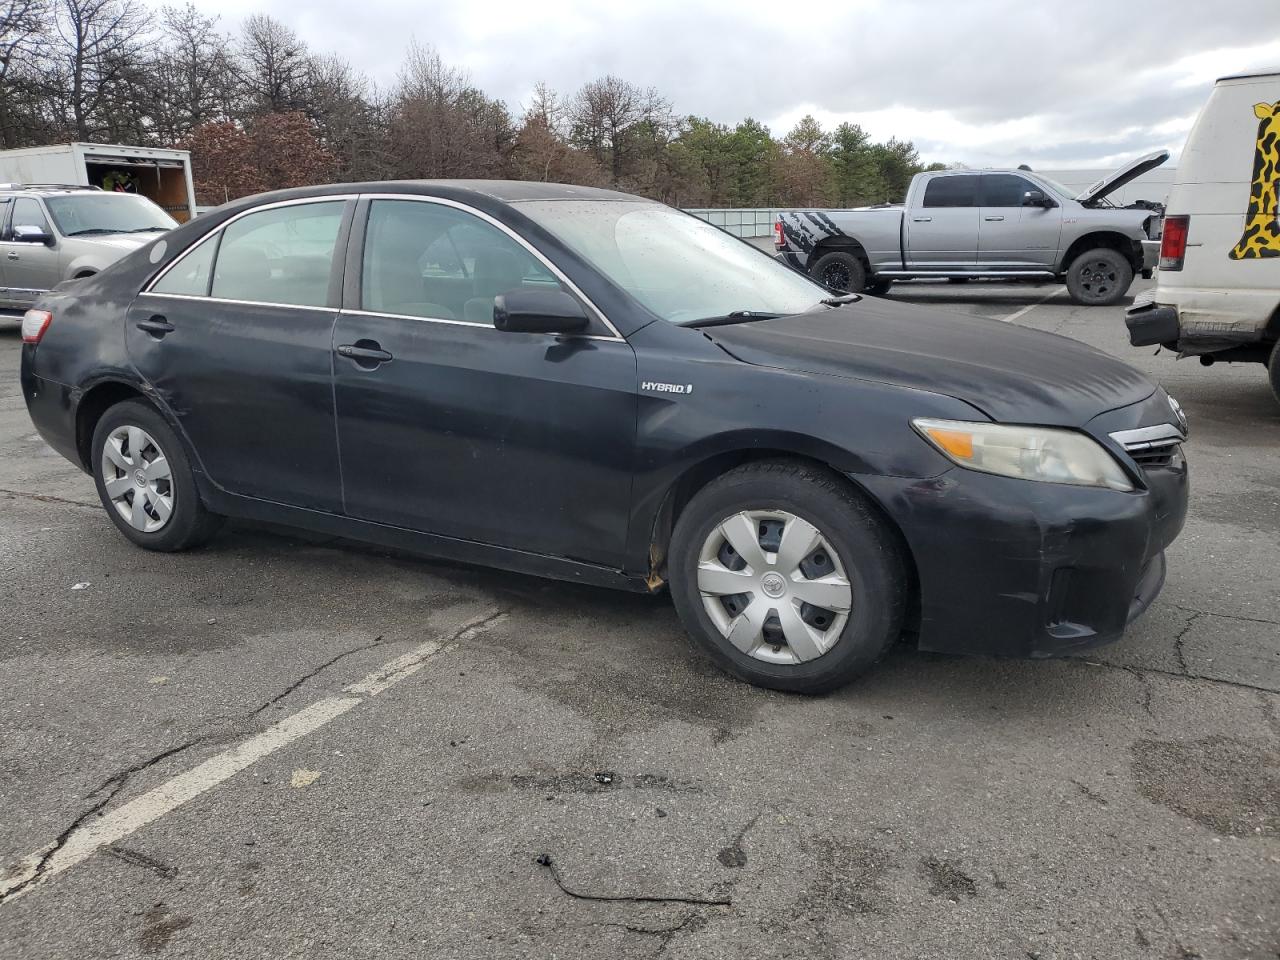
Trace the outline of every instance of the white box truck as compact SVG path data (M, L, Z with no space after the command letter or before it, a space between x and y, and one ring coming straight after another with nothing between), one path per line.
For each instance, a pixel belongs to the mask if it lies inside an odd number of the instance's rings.
M147 197L181 223L197 215L189 151L111 144L72 143L0 151L0 184L8 182L14 185L55 184L98 187L105 190L122 189Z

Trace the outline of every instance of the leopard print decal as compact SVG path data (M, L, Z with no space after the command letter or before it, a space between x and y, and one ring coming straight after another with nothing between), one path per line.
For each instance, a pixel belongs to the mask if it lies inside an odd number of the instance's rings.
M1280 178L1280 100L1273 104L1259 103L1254 106L1254 112L1260 121L1258 128L1252 179L1244 233L1229 255L1233 260L1280 257L1280 210L1277 206L1277 189Z

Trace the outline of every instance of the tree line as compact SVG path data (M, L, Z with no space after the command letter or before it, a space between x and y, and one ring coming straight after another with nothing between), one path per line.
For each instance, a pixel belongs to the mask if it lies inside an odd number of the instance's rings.
M324 182L436 177L515 178L613 187L680 206L849 206L901 200L912 175L924 168L911 141L877 142L852 122L827 131L809 115L781 138L750 117L733 126L678 113L663 94L608 75L566 95L541 84L518 110L488 95L429 46L410 43L394 82L382 88L338 56L311 50L288 26L264 14L251 15L234 35L192 5L163 7L158 15L137 0L0 0L0 148L78 141L190 148L199 203L216 203L268 189Z

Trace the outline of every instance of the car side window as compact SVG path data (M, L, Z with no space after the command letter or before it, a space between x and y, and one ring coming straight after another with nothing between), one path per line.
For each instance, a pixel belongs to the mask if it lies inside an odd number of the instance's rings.
M982 207L1022 207L1024 202L1024 195L1027 191L1041 189L1020 176L1009 174L989 174L982 176Z
M561 289L561 285L541 261L500 229L474 215L446 205L420 201L374 200L371 204L364 245L361 292L362 308L369 311L488 324L493 322L494 297L510 290L532 287Z
M932 178L927 185L923 202L923 207L976 207L977 203L978 175L948 175Z
M210 271L218 244L216 237L212 237L199 245L179 259L151 288L153 293L203 297L208 295Z
M300 306L323 306L327 304L336 242L344 211L345 201L323 201L268 209L246 215L225 228L217 250L211 292L215 298Z
M36 200L28 197L20 197L15 200L11 223L11 238L17 236L17 227L35 227L45 234L52 234L50 226L40 205Z

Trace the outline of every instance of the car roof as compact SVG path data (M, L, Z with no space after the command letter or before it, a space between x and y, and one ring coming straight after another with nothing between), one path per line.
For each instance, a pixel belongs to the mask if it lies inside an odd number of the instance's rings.
M577 200L622 201L645 203L654 202L641 197L602 188L534 181L459 179L422 179L329 184L278 190L233 201L229 206L241 210L264 203L323 197L336 194L373 193L436 196L450 199L510 203L539 200Z
M0 184L0 196L8 198L23 196L36 197L59 196L83 193L102 193L98 188L87 186L52 184Z

